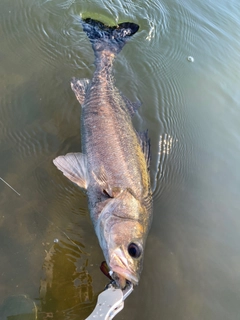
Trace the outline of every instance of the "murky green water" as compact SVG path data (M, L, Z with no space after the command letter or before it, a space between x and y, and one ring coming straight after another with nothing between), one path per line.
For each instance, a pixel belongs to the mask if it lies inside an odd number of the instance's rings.
M12 320L22 309L26 313L21 319L29 319L29 302L21 309L15 296L27 295L38 307L38 319L85 319L93 309L97 296L108 281L98 268L103 259L88 213L86 195L60 174L51 162L58 155L81 150L79 125L80 108L69 85L72 76L91 78L94 69L92 49L79 23L78 15L89 16L113 23L128 21L137 22L142 27L121 53L115 63L115 77L118 88L132 100L141 99L142 106L134 121L139 132L148 128L152 143L152 157L151 176L156 189L154 195L154 220L147 244L144 268L140 284L126 301L124 309L115 319L161 319L238 320L240 313L240 173L239 169L240 157L240 64L239 60L240 6L239 1L182 1L123 1L0 0L0 176L18 192L20 196L0 180L0 305L0 318L6 317L6 311L12 303ZM195 62L188 62L188 56L192 56ZM160 169L157 174L157 164L160 157Z

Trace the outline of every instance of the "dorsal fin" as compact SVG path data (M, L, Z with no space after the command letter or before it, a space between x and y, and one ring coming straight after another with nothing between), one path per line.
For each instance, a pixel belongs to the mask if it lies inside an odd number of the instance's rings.
M138 133L139 140L142 148L143 154L144 152L146 163L147 163L148 171L150 167L150 140L148 136L148 130L146 130L146 131Z
M139 100L134 102L131 101L125 96L121 93L122 98L124 101L131 116L134 116L135 114L138 110L141 105L141 102Z

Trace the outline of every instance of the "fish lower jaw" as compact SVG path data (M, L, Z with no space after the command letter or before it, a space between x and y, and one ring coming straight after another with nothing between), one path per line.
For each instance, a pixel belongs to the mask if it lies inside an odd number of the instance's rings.
M121 287L124 287L120 283L124 284L124 280L126 286L126 279L135 285L137 285L139 280L134 271L131 267L131 264L126 257L122 249L121 248L117 248L112 252L109 265L110 268L113 273L113 278L119 283Z
M112 266L110 265L111 270L113 274L112 276L114 279L117 278L119 279L119 282L123 283L123 279L127 280L136 285L138 284L138 279L132 274L126 270L118 266Z

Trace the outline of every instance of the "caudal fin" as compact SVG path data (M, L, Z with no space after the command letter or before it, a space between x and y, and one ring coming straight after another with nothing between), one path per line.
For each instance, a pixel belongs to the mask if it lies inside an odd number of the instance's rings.
M138 31L139 27L136 23L125 22L120 24L116 26L105 26L102 22L89 18L82 20L83 29L92 43L93 49L95 53L102 51L109 51L115 54L119 53L129 38Z

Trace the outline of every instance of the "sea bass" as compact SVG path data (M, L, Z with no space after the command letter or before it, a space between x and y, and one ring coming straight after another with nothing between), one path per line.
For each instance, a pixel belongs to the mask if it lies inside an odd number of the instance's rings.
M129 38L138 31L139 25L127 22L114 26L107 26L98 21L89 18L82 21L82 26L90 41L94 51L96 68L92 80L72 78L71 86L78 100L82 106L81 122L82 142L82 153L70 153L64 156L60 156L53 160L54 165L68 178L82 188L87 189L90 213L98 239L113 278L119 286L123 288L128 280L134 284L138 284L143 263L143 254L147 235L151 224L152 208L152 193L150 185L149 169L150 161L150 143L147 132L137 133L133 126L131 119L138 107L138 103L133 103L115 87L112 73L114 59Z

